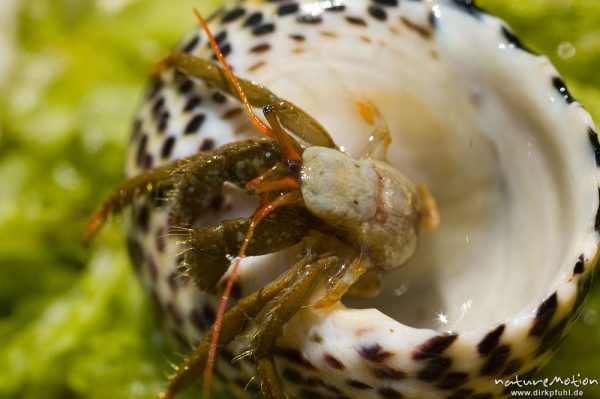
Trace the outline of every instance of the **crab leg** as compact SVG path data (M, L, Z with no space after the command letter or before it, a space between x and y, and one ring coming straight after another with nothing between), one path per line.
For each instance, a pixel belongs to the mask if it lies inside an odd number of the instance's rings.
M258 331L252 340L253 352L261 385L261 389L265 399L285 399L286 397L274 363L273 354L273 349L284 325L304 306L320 280L327 270L340 264L341 260L336 256L328 256L306 266L304 272L290 288L277 298L277 303L268 313L260 325Z
M185 262L188 268L188 272L198 287L202 290L208 290L214 286L230 266L230 262L227 258L227 254L237 254L241 248L243 236L250 226L250 220L243 218L227 220L216 226L210 226L193 229L184 229L184 233L187 237L183 244L188 247L185 253ZM261 255L282 250L299 242L308 231L301 209L296 207L284 207L276 210L257 225L253 236L249 243L246 254L252 256Z
M274 281L263 288L242 299L222 317L222 332L219 337L218 346L223 347L232 341L241 331L246 320L255 318L265 306L286 288L296 281L306 268L314 262L314 258L308 257L298 262ZM208 355L211 337L207 334L197 345L192 355L187 358L184 364L177 368L176 373L171 377L166 391L160 394L160 398L165 399L173 398L193 383L200 377L205 366Z
M290 132L309 143L330 148L337 148L336 144L320 123L298 107L290 102L280 98L266 88L254 82L236 77L242 90L246 95L251 106L262 107L266 105L273 105L278 112L281 122ZM178 52L173 52L161 60L161 65L173 67L188 75L199 79L224 91L233 96L239 98L237 91L227 78L224 71L213 62L196 57L186 53Z
M95 233L109 216L118 213L138 197L146 194L158 192L163 189L175 188L171 195L173 207L171 214L177 216L173 224L179 224L183 221L189 221L196 214L207 208L219 191L224 181L229 181L243 188L246 183L265 172L279 160L279 154L272 140L264 138L225 145L213 151L200 153L148 171L126 181L115 190L92 216L86 227L83 237L85 243L89 242ZM195 196L186 195L190 191L195 191Z

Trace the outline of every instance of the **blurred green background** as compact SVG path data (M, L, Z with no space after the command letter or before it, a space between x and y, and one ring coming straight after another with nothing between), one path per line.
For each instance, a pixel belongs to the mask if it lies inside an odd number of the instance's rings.
M88 213L122 177L123 161L131 120L151 67L195 22L190 9L198 5L207 15L217 2L142 0L1 0L0 9L0 398L150 398L160 391L171 360L177 362L180 358L166 347L153 322L152 311L130 267L118 224L109 224L90 250L83 249L78 241ZM584 103L598 122L600 116L600 0L480 0L479 5L507 20L530 47L549 56L563 75L573 94ZM597 283L580 319L549 366L540 375L580 375L600 379L600 290ZM586 398L600 398L599 386L584 389Z

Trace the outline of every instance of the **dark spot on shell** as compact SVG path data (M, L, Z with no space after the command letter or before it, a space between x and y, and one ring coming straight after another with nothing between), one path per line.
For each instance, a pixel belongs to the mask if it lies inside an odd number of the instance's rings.
M131 139L132 141L136 139L139 135L141 132L142 125L142 121L141 120L136 118L133 123L132 125L131 132Z
M239 7L231 10L226 13L225 14L222 18L222 23L227 23L232 22L238 19L243 16L245 12L244 8Z
M384 6L390 6L394 7L398 6L399 3L398 0L373 0L374 3L377 4Z
M262 53L267 51L271 49L271 45L267 43L261 43L251 48L249 51L255 53Z
M301 365L308 369L314 370L315 368L298 350L289 348L281 348L279 347L275 349L278 355L287 359L291 362L297 365Z
M402 399L403 397L401 393L392 388L388 387L382 387L377 390L378 394L382 397L386 399Z
M422 380L428 382L432 382L438 379L450 368L452 364L452 360L447 357L443 357L439 356L429 360L424 368L418 372L417 377Z
M161 158L166 159L168 159L171 155L176 139L174 136L169 136L164 142L161 151Z
M204 319L208 321L209 324L213 324L215 320L216 315L215 311L212 306L208 303L205 303L203 307L203 313Z
M480 354L484 355L488 354L498 345L500 337L504 331L506 325L501 324L493 331L487 334L478 345L477 347Z
M214 102L220 104L222 104L226 102L227 98L223 93L216 91L218 92L214 92L211 97Z
M158 133L164 133L167 128L170 117L170 113L167 111L165 111L160 115L158 125Z
M337 37L337 33L332 31L322 31L318 33L324 37L331 38L335 38Z
M335 357L331 354L326 352L323 356L323 360L331 367L339 370L343 370L346 368L345 367L342 362L341 362Z
M345 20L351 24L359 26L366 26L367 24L365 20L359 17L347 16L346 16Z
M221 52L224 57L227 57L230 53L231 55L232 47L230 43L229 43L227 43L220 47Z
M141 163L141 167L144 169L149 169L153 167L153 163L154 163L153 157L149 154L147 154L147 153L143 155L143 158Z
M535 54L536 53L524 46L520 39L512 32L505 26L501 26L501 32L502 34L511 45L524 51L526 51L530 53Z
M195 108L200 105L202 101L202 97L196 95L191 97L190 97L186 102L183 109L184 112L188 112L193 110Z
M264 61L260 61L253 64L247 68L247 71L251 72L256 70L265 65L265 63Z
M595 226L594 226L596 231L599 232L600 232L600 204L596 214L595 221ZM599 189L599 199L600 197L600 187Z
M189 318L192 324L198 329L202 331L204 331L208 326L203 317L197 309L193 309L190 314Z
M219 49L223 57L227 57L231 52L232 48L230 44L231 43L226 43L222 45L219 45ZM212 58L213 60L217 60L218 59L215 53L214 55L213 53Z
M150 211L148 206L144 205L137 209L136 216L136 222L137 224L144 232L148 232L149 225Z
M296 370L288 367L285 367L282 372L282 377L293 383L298 385L303 384L304 384L304 379L303 379L301 374Z
M555 77L552 79L552 83L554 87L562 98L564 99L567 104L572 104L575 100L570 93L566 86L565 82L559 77Z
M181 284L180 283L180 274L174 271L169 274L169 275L167 279L168 284L170 289L174 292L176 292L179 288Z
M322 21L322 17L319 15L305 14L303 15L299 15L296 19L297 22L303 24L320 24Z
M282 16L283 16L296 13L299 9L299 7L298 3L288 3L282 5L278 7L277 11L277 15Z
M275 25L272 23L266 23L255 27L252 31L252 32L255 36L259 36L271 33L275 31Z
M418 24L403 16L401 16L401 20L404 25L409 29L424 39L429 39L432 35L432 31L426 27L424 27Z
M481 368L480 371L481 374L490 376L495 374L499 372L503 366L508 357L510 353L510 347L507 345L502 345L495 349L489 356L487 360Z
M221 119L226 120L231 119L243 113L243 112L242 108L234 108L225 112L221 117Z
M326 6L324 7L324 11L335 12L341 12L345 10L346 9L345 5L336 5L332 4L328 6Z
M245 27L248 27L258 25L263 20L263 16L261 12L256 12L252 14L246 19L246 20L244 24Z
M376 378L386 380L400 380L406 378L406 373L402 371L389 367L383 367L379 368L374 368L373 373Z
M163 107L165 102L165 98L161 95L154 103L152 107L152 113L155 119L159 119Z
M184 134L193 134L197 132L199 130L205 119L205 115L203 114L196 114L187 124L185 129Z
M205 151L209 151L215 148L215 143L213 139L208 138L203 140L199 148L200 153L201 152Z
M597 166L600 166L600 144L597 132L595 131L590 127L588 127L588 136L593 149L596 163Z
M387 12L383 9L379 7L375 6L369 6L368 9L368 13L374 18L380 21L386 21L387 19Z
M305 37L303 35L299 34L291 34L287 36L295 41L300 42L305 41Z
M148 140L148 138L147 134L143 134L138 145L136 157L138 166L142 166L143 164L143 159L146 152L146 148Z
M361 381L353 379L347 379L346 382L347 385L354 388L363 390L367 389L371 389L373 388L369 385Z
M146 95L146 99L150 100L164 87L164 83L160 77L156 77L156 78L151 79Z
M448 390L457 388L466 383L468 379L469 375L463 372L451 372L444 375L441 380L437 383L437 387Z
M557 295L556 291L552 295L545 300L543 302L537 309L536 316L533 322L533 325L530 331L530 335L539 337L543 335L550 323L552 318L556 311L558 306Z
M222 31L213 37L218 46L220 47L222 43L226 40L227 36L227 31ZM210 44L206 44L208 45L206 46L210 48Z
M185 94L189 92L193 89L194 85L194 84L191 80L186 78L186 79L183 80L179 86L178 89L180 93Z
M199 42L199 36L195 35L183 48L182 51L188 53L192 52L198 44Z
M582 255L581 254L576 263L573 270L573 274L582 274L584 271L584 256Z
M358 349L358 353L364 358L370 361L380 363L389 357L393 355L393 353L388 351L383 350L380 344L376 343L371 343L373 344L361 345Z
M438 355L448 348L459 336L455 334L449 334L447 335L442 335L431 338L420 345L413 351L412 356L413 359L418 360L426 359L434 357Z

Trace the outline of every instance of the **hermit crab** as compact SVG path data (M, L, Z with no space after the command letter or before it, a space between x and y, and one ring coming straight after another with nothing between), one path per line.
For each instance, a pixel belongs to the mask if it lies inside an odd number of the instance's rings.
M481 11L469 0L247 1L227 4L209 19L208 28L192 32L160 63L135 120L127 165L128 180L106 201L88 225L88 238L107 216L120 211L127 215L130 252L169 334L184 348L196 348L170 382L162 397L173 397L203 374L206 391L214 361L214 387L228 397L252 397L258 389L268 398L490 398L508 395L507 387L494 381L533 373L546 362L577 316L595 273L600 229L598 174L600 146L594 125L584 108L574 99L546 57L531 53L502 21ZM222 291L232 298L225 313Z

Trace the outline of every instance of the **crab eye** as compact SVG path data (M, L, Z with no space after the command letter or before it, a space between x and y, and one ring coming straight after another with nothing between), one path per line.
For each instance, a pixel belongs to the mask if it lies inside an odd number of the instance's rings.
M287 163L287 167L291 170L296 172L299 170L300 166L300 162L299 162L296 160L288 160Z

